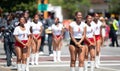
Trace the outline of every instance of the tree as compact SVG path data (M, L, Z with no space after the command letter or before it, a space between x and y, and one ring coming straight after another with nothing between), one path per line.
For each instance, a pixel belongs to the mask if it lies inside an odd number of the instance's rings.
M23 11L28 10L31 12L29 13L35 13L37 10L37 4L36 0L14 0L16 1L12 0L0 0L0 6L3 10L5 12L13 12L21 10Z
M73 18L74 14L76 11L81 11L85 16L85 11L86 13L90 6L90 0L49 0L49 4L50 3L53 5L58 5L62 6L63 9L66 13L67 11L67 13L69 17L69 18Z
M113 13L115 13L120 14L119 10L120 12L120 0L110 0L109 4L110 8L110 12Z

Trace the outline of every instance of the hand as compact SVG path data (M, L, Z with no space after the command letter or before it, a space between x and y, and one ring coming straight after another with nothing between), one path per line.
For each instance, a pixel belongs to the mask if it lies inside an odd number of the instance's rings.
M83 48L84 46L79 44L78 46L79 48Z
M77 42L75 42L76 46L79 46L79 43Z
M37 38L35 37L33 37L34 41L37 42Z
M63 37L64 36L60 35L60 38L63 39Z
M22 47L25 48L26 48L26 44L22 43Z

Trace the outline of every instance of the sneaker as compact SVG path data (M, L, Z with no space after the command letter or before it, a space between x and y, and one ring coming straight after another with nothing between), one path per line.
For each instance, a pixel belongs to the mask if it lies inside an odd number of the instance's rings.
M96 63L95 68L99 68L99 64L98 66Z
M26 70L27 71L29 71L29 67L27 65Z
M53 54L49 54L49 56L53 56Z
M40 53L39 51L39 55L42 55L45 54L41 51Z
M62 62L60 58L58 61L58 62Z

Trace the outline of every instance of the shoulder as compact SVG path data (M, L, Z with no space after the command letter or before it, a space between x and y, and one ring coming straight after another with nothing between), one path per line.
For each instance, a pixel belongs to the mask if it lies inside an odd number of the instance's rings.
M99 19L98 22L98 24L102 25L102 23Z
M81 26L83 27L87 27L87 24L85 22L81 22Z
M55 24L52 24L52 26L55 26Z
M72 27L77 23L74 21L72 21L70 24L71 28Z
M15 30L13 31L19 31L20 29L20 27L19 26L15 27Z
M38 24L41 25L43 24L39 21Z

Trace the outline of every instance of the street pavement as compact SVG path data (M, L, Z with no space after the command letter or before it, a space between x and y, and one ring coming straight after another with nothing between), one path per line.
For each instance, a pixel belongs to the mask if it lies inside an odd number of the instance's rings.
M53 57L48 55L48 47L46 44L44 47L44 53L43 55L39 55L39 65L29 65L30 71L69 71L70 61L70 56L69 52L68 45L69 42L64 40L63 42L62 53L62 57L61 55L62 62L53 62ZM110 40L108 40L108 41L104 43L104 44L101 48L101 55L100 68L94 70L97 71L120 71L120 47L109 47L108 45L110 44ZM10 67L6 67L5 64L6 66L6 62L5 57L6 59L5 53L3 47L3 43L0 42L0 71L17 71L16 68L16 58L13 54L13 60L12 64L14 64ZM76 71L78 71L78 66L77 68L78 60L76 63ZM120 39L119 40L120 42Z

